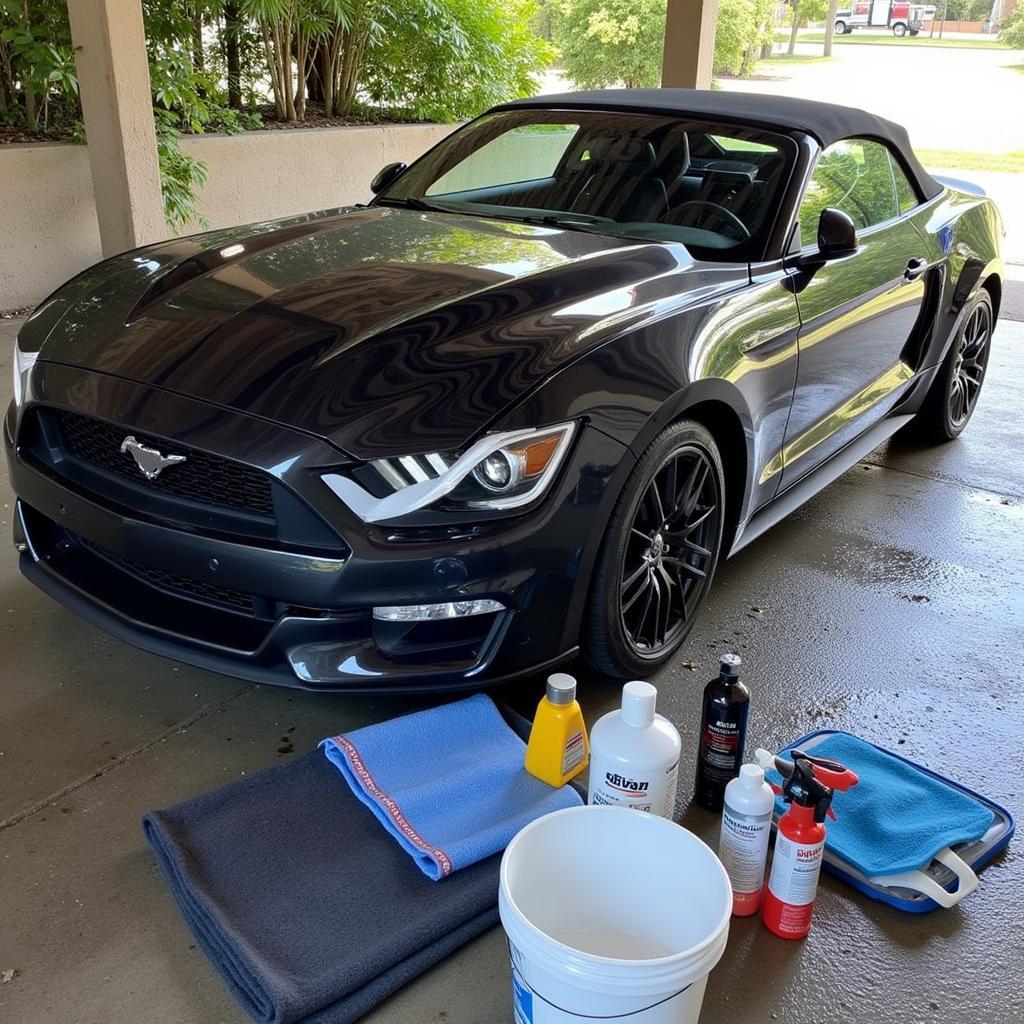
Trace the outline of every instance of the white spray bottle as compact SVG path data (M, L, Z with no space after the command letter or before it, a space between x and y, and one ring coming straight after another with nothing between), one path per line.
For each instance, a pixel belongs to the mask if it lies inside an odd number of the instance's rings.
M750 916L760 909L764 884L765 866L770 837L775 796L769 784L765 781L763 769L756 764L746 764L741 767L739 776L730 781L725 789L723 814L719 846L719 856L728 873L733 892L733 916Z

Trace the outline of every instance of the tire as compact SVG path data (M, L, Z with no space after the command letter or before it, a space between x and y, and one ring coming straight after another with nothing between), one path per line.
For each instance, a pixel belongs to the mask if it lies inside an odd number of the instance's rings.
M834 30L835 34L839 35L843 35L847 33L847 28L845 23L841 21L837 21L834 26Z
M683 419L662 431L651 443L625 483L608 525L591 584L584 635L585 657L597 671L616 678L643 678L668 662L684 642L705 599L718 562L724 523L724 475L719 451L711 434L699 423Z
M964 313L962 323L918 413L910 424L911 432L923 441L935 444L946 443L958 437L966 427L976 407L987 369L995 320L991 298L988 291L982 288L971 301Z
M920 30L918 29L909 29L909 33L912 37L916 37L919 34Z
M901 38L905 36L907 32L907 28L905 24L901 23L896 23L892 28L893 33L897 38Z

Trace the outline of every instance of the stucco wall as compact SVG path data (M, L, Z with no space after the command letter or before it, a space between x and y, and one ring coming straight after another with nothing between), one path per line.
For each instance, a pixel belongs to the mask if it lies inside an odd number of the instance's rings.
M376 127L270 130L232 136L208 135L183 138L183 150L207 163L208 178L197 207L212 227L222 227L368 200L368 182L385 163L415 158L452 129L442 125L392 125ZM64 280L101 258L88 155L84 146L50 143L0 146L0 310L34 304Z

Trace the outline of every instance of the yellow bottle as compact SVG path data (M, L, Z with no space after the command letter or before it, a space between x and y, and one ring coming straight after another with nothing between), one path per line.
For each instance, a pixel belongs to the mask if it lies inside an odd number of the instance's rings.
M531 730L524 765L528 772L552 786L561 787L585 769L589 759L589 744L581 708L576 699L576 680L566 673L555 673L548 677L546 694L539 702Z

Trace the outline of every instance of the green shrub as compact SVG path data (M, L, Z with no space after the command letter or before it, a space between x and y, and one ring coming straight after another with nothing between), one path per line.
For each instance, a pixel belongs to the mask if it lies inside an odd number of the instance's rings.
M1024 49L1024 3L1019 3L1010 16L1004 20L1000 27L999 40L1016 49Z
M661 80L667 0L550 0L554 38L567 76L580 88L599 88L619 84L632 88L657 86ZM735 75L749 73L759 54L761 44L772 39L774 0L720 0L717 21L713 70L719 74Z
M451 121L475 115L495 103L537 92L534 74L549 63L553 52L547 42L535 36L529 26L536 13L536 0L395 0L381 15L383 29L368 45L361 76L361 84L370 101L424 120Z

